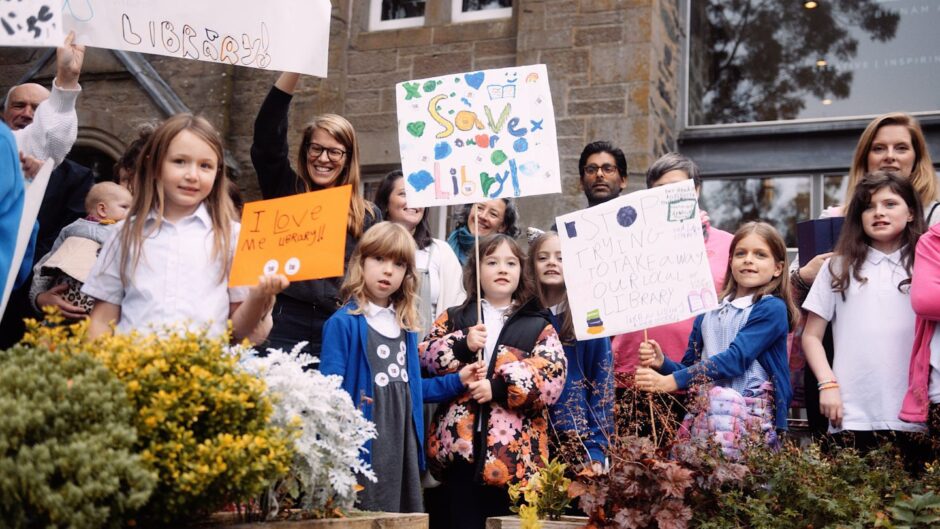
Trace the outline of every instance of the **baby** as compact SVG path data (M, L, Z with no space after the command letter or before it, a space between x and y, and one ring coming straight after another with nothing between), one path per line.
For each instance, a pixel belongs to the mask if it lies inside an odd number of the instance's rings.
M112 182L104 182L94 185L89 191L85 200L86 218L77 220L62 229L49 253L36 264L33 270L33 280L30 290L30 299L36 309L41 312L44 306L58 307L65 317L77 319L86 317L94 305L93 299L81 294L81 287L95 262L99 250L114 228L115 223L124 219L131 205L132 196L126 188Z

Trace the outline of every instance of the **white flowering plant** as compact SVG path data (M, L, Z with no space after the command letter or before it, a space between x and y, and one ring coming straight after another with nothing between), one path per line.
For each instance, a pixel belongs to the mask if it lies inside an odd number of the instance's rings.
M350 396L341 387L342 378L334 375L326 376L314 369L304 370L305 366L318 362L316 358L301 352L302 342L288 353L278 349L268 349L267 356L261 356L253 349L242 347L233 348L243 368L261 378L267 384L267 391L274 404L273 422L277 425L295 431L295 455L290 476L285 482L292 488L300 487L303 498L299 506L306 511L326 515L352 509L358 489L357 474L375 482L376 478L369 465L362 461L359 456L368 440L376 438L375 426L355 406ZM278 514L276 504L266 513L270 519Z

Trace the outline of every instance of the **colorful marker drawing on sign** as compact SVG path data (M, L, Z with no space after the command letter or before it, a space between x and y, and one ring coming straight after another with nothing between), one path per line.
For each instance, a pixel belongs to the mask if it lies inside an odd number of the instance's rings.
M192 3L181 0L165 0L152 4L122 0L66 0L63 10L65 29L76 31L81 44L105 48L132 51L257 68L297 72L326 77L330 11L329 0L273 0L256 16L244 16L259 11L257 3L246 0L201 0L198 12L192 9ZM297 27L296 20L308 21L303 28ZM322 49L323 53L310 53L311 49Z
M60 2L49 0L0 0L0 45L7 46L60 46L64 39L62 16Z
M594 207L558 217L557 225L564 228L559 233L565 265L565 279L577 338L582 339L615 335L684 320L717 307L717 297L706 254L693 182L688 181L633 193Z
M400 151L409 204L420 207L467 203L496 198L505 198L561 192L561 186L554 114L545 65L534 65L521 67L465 73L399 83L396 88Z
M259 275L283 274L292 282L301 280L343 276L347 224L351 187L347 185L339 187L276 199L246 203L243 209L241 231L230 275L230 286L254 286Z

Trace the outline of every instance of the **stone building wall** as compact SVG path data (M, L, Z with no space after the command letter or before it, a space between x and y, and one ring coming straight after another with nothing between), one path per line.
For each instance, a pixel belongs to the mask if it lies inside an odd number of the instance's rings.
M365 175L379 176L398 163L394 85L402 81L457 72L540 63L547 64L556 115L564 195L522 198L520 205L522 225L549 226L556 215L585 206L577 175L577 157L586 142L607 138L627 153L631 190L643 187L643 173L650 162L677 143L682 31L677 0L515 0L512 18L455 24L450 22L450 1L427 0L424 27L368 32L368 1L334 0L332 12L328 78L304 77L291 108L292 152L305 121L319 112L341 113L353 123L360 137ZM199 62L147 56L155 68L192 111L203 113L219 128L242 170L238 181L248 198L257 198L257 182L248 156L254 118L277 73ZM79 101L80 126L110 135L124 142L133 138L136 124L164 116L119 62L106 50L89 50L82 78L84 92ZM5 89L21 77L40 52L5 48L0 53L0 85ZM51 82L52 66L48 66L36 79L47 85Z

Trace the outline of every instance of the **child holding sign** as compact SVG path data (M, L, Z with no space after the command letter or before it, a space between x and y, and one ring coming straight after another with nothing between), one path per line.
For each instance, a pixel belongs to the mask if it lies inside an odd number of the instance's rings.
M910 283L916 243L925 226L921 205L910 179L885 171L866 175L856 184L834 254L820 270L803 306L808 312L802 343L807 362L819 381L820 412L829 419L830 433L848 431L853 433L837 435L837 440L866 451L889 439L899 441L902 447L916 448L916 441L910 433L924 431L923 424L904 422L898 419L909 378L909 366L915 331L915 314L911 306ZM834 353L831 368L821 343L828 321L832 322ZM906 456L913 456L913 450L904 450Z
M508 485L532 477L547 456L548 408L557 401L563 390L566 374L566 357L556 331L532 295L524 266L525 255L517 243L506 234L496 234L481 240L479 274L475 255L471 255L464 272L464 288L471 295L464 304L449 309L438 318L426 342L421 344L421 361L425 370L438 375L456 372L482 356L485 368L469 386L469 391L441 406L435 414L429 436L428 451L432 473L446 484L452 528L483 529L487 517L509 514ZM482 305L482 322L477 318L478 302ZM482 301L476 297L478 280L482 291Z
M263 317L273 304L275 295L287 286L287 279L281 275L261 277L258 285L250 289L227 287L230 264L240 228L228 193L220 134L204 118L187 114L179 114L168 119L156 129L141 153L141 164L133 178L134 197L127 219L116 233L105 243L82 291L96 300L88 331L91 339L109 332L111 323L117 322L117 331L123 332L183 323L191 327L208 327L209 334L220 335L226 331L227 320L231 317L233 338L260 341Z
M600 469L604 466L613 417L614 385L610 339L605 337L581 341L575 339L564 278L560 241L557 232L548 232L541 235L531 243L527 263L529 272L534 279L535 289L542 306L549 310L550 319L563 344L568 366L566 383L560 399L549 409L552 429L552 442L565 461L581 467L597 463Z
M636 384L641 391L670 392L689 387L695 377L704 377L716 383L708 392L708 408L695 416L687 416L679 433L680 437L713 438L728 456L735 456L743 438L756 431L763 433L765 442L772 446L777 443L776 430L786 430L788 409L792 395L786 346L789 327L795 324L798 312L792 301L788 281L785 243L776 229L764 222L749 222L740 228L733 237L728 270L719 308L695 318L686 353L680 364L666 357L657 342L645 341L639 351L641 367L637 369Z
M456 373L429 379L421 378L416 331L419 327L417 278L415 264L415 243L410 233L402 226L389 222L381 222L365 233L351 257L341 293L348 303L328 319L324 327L320 369L324 375L336 374L343 378L342 386L361 408L366 418L374 422L378 433L377 442L368 441L363 459L372 465L378 480L376 484L364 482L364 489L359 495L359 507L364 510L394 512L423 512L419 469L424 469L423 433L424 425L422 407L424 401L435 402L452 398L463 392L477 365L469 364Z

